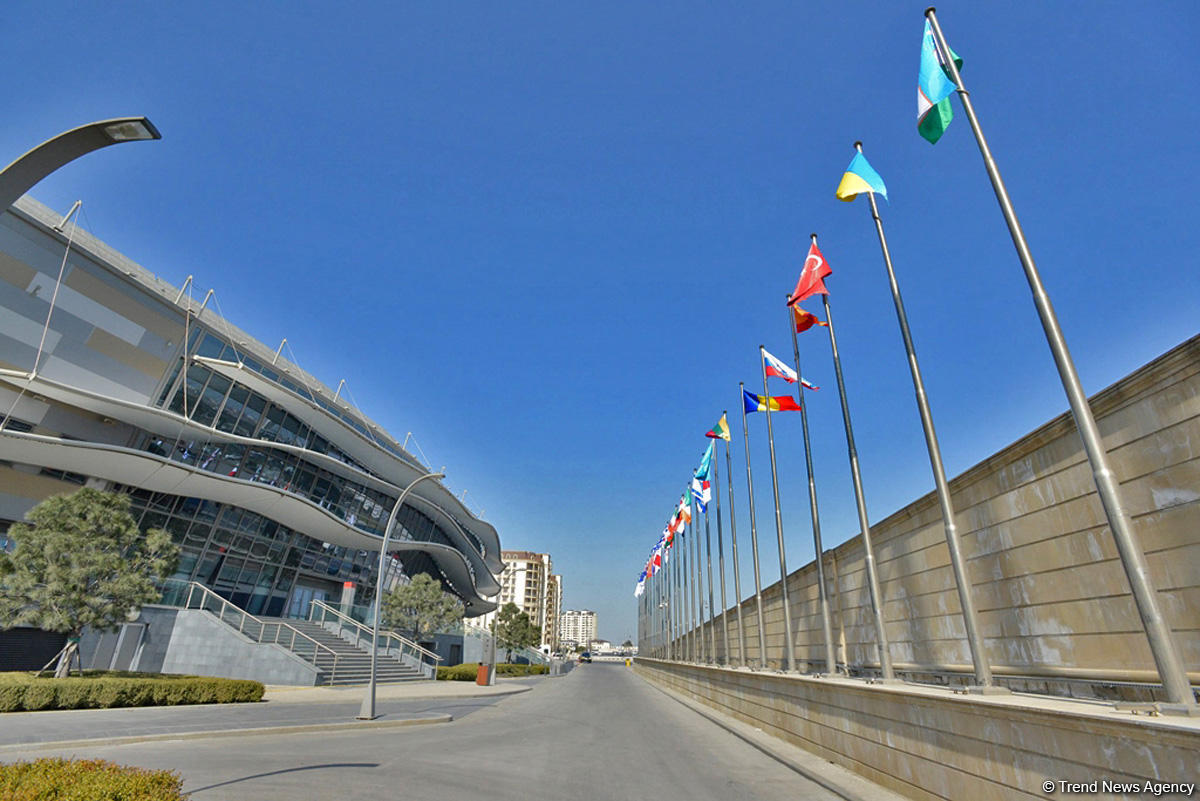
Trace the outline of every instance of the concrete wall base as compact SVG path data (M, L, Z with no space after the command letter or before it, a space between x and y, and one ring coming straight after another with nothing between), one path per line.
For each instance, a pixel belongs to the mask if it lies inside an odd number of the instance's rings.
M1138 796L1104 791L1104 781L1134 783L1197 783L1196 755L1200 753L1200 719L1138 716L1102 703L1018 695L1004 696L959 695L944 688L913 685L869 685L858 679L828 678L681 664L638 657L634 666L641 676L810 751L909 798L931 801L946 799L994 801L1056 797L1068 794L1058 782L1098 783L1092 798L1122 798ZM1044 782L1056 782L1052 792L1045 792Z

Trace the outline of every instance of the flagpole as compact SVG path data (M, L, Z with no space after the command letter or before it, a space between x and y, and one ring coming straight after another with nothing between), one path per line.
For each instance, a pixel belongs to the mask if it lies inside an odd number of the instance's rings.
M767 425L774 500L775 520L781 577L780 581L786 654L785 659L786 670L793 673L795 669L793 632L791 626L790 604L787 583L788 578L783 528L781 514L771 416L769 391L767 385L767 379L763 354L764 347L760 344L760 367L762 374Z
M860 472L857 452L854 438L838 348L827 294L822 294L826 318L845 427L849 459L864 550L864 560L872 612L876 633L876 642L882 678L886 683L895 679L882 613L882 598ZM812 240L815 246L817 238L813 233Z
M803 375L800 362L796 328L791 307L786 305L786 301L791 297L785 295L785 301L793 346L797 382L797 395L801 410L802 430L808 478L808 488L813 534L820 609L825 647L826 674L837 675L837 666L832 636L832 631L824 569L824 554L821 536L818 507L807 417L807 408L804 397Z
M744 396L744 383L739 382L739 401L741 402L745 451L746 455L747 475L752 548L759 643L759 667L765 669L767 664L765 629L762 600L760 571L754 496Z
M691 559L687 549L691 547L691 520L689 520L684 532L683 551L684 558L683 567L683 578L684 608L687 614L684 635L686 642L684 650L685 662L691 662L691 657L696 641L692 634L692 621L696 612L691 600ZM688 510L691 511L690 500Z
M736 522L731 460L729 449L730 442L726 439L725 448L729 504L729 512L731 531L732 555L735 599L737 603L737 621L739 636L739 666L746 666L746 651L745 632L742 607L742 599L740 587L740 572L736 533Z
M909 365L942 514L945 536L955 577L977 684L971 691L987 693L1008 691L995 686L979 629L969 575L961 551L955 517L931 413L926 394L884 231L873 192L867 192L869 207L879 238ZM857 141L854 145L860 154L863 144Z
M694 569L693 600L695 604L696 613L694 626L695 640L694 661L698 663L702 661L704 648L702 622L703 617L702 594L701 550L699 532L700 524L698 508L693 496L690 500L693 520L693 561Z
M713 607L713 535L709 532L708 517L708 504L704 504L704 569L708 574L708 664L716 664L716 611Z
M720 596L722 604L722 611L721 616L722 624L724 664L731 664L730 652L728 617L728 610L726 594L725 564L724 560L722 522L720 504L720 495L718 459L714 453L713 468L713 484L716 506L717 538L718 542L718 569L720 576ZM725 411L721 420L725 419Z
M697 645L696 650L696 663L704 662L704 653L706 648L703 625L703 597L702 544L700 538L700 525L699 506L693 496L692 503L695 539L694 546L695 583L696 621Z
M1110 467L1100 434L1051 302L1042 282L1013 206L981 128L956 64L944 55L950 51L932 6L924 13L931 25L937 45L950 72L983 159L987 173L1000 206L1032 293L1033 299L1091 467L1095 483L1155 661L1170 703L1190 707L1197 705L1171 629L1163 616L1142 547L1134 536L1120 493L1116 475Z

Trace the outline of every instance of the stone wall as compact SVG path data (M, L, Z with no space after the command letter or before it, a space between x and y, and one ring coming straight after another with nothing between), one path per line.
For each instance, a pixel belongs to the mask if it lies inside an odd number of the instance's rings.
M1007 801L1067 797L1057 784L1051 794L1043 790L1044 781L1097 782L1097 791L1081 797L1102 799L1156 797L1153 792L1105 793L1099 782L1196 782L1196 754L1200 752L1200 722L1192 718L1143 717L1085 701L1032 697L958 695L944 688L909 685L871 685L849 678L825 678L670 663L638 658L635 667L641 676L824 757L900 794L922 801L965 799L972 801Z
M998 676L1038 676L1050 681L1084 679L1114 682L1156 682L1155 666L1071 416L1064 414L952 480L950 486L988 658ZM1168 622L1174 633L1193 682L1200 681L1200 341L1198 335L1094 396L1091 403ZM872 525L888 637L895 666L911 675L971 673L971 661L936 496L932 493ZM861 535L824 554L838 660L857 671L878 667L864 567ZM814 562L788 575L797 658L824 665ZM768 663L780 665L784 640L778 583L764 590ZM749 660L759 659L754 597L743 602ZM736 612L727 613L734 662L737 658ZM724 662L720 627L724 618L718 615L716 645Z

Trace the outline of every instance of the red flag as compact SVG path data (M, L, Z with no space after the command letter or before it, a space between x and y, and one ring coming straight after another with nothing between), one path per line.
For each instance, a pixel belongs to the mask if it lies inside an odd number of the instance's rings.
M820 320L813 314L803 309L797 305L792 305L793 316L797 334L803 332L815 325L824 327L828 327L828 323Z
M814 242L810 247L802 271L795 289L788 301L788 305L792 306L815 294L829 294L823 283L823 278L833 273Z

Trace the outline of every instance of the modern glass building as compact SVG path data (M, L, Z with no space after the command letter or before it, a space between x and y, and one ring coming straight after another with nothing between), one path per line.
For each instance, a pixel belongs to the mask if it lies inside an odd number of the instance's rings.
M176 578L199 582L253 615L306 617L312 599L338 601L351 582L359 604L373 600L383 528L401 490L429 470L382 429L316 379L208 308L87 234L60 232L60 216L26 196L0 216L0 548L7 528L41 499L85 485L129 493L142 528L166 528L183 551ZM391 568L408 576L427 572L463 601L468 617L492 611L502 564L497 531L471 513L441 482L425 481L413 489L399 515Z

